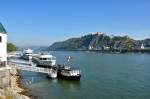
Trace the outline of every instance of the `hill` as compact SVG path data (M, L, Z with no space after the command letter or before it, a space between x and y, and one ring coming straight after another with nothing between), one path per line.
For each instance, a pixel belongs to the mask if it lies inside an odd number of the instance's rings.
M118 50L132 50L149 49L150 47L150 39L140 40L135 40L127 36L109 36L105 34L97 32L96 34L91 34L87 35L77 38L71 38L67 40L61 42L57 42L51 45L48 49L51 50L99 50L103 51L105 50L109 51Z

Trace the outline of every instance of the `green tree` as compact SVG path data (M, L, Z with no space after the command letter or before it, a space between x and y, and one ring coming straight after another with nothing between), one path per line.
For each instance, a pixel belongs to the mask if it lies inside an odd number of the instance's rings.
M15 45L12 43L7 43L7 50L8 52L17 51L17 49L16 45Z

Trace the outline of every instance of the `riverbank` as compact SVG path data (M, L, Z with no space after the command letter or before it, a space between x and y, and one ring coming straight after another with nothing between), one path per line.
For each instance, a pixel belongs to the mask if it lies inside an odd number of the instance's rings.
M29 99L31 98L27 96L24 94L28 91L22 87L21 86L19 83L20 79L20 75L19 77L18 73L16 69L12 69L12 68L10 69L5 69L1 70L1 74L0 72L1 77L0 78L1 78L0 85L0 99Z
M75 50L50 50L53 51L63 51L61 52L65 51L63 52L73 51L77 51L90 52L95 52L102 53L106 53L110 54L108 53L113 54L111 53L116 54L120 54L118 53L122 54L125 53L123 54L130 53L143 53L150 54L150 49L118 49L104 50L97 50L99 49L95 50L94 49L92 50L85 50L79 49L81 50L77 49Z

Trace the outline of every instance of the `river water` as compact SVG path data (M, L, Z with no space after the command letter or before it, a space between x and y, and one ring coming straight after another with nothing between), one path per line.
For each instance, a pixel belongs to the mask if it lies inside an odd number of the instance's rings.
M150 99L150 55L148 54L135 54L131 53L125 54L108 54L92 52L77 52L57 51L55 52L51 52L51 54L57 57L57 62L58 64L62 64L66 62L67 58L67 56L71 56L73 57L72 62L72 66L76 67L74 68L79 68L82 72L82 74L81 81L77 81L57 80L59 79L51 80L46 78L44 74L36 73L31 72L21 71L22 79L22 84L29 89L29 94L33 94L34 98L43 99Z

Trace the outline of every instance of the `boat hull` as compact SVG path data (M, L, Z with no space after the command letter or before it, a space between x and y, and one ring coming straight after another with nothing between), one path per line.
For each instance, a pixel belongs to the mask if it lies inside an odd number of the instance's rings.
M71 76L65 76L61 74L57 74L57 78L60 79L73 80L78 80L79 81L81 77L81 75Z
M57 78L57 74L53 74L53 75L48 74L47 77L47 78L52 79L56 79Z

